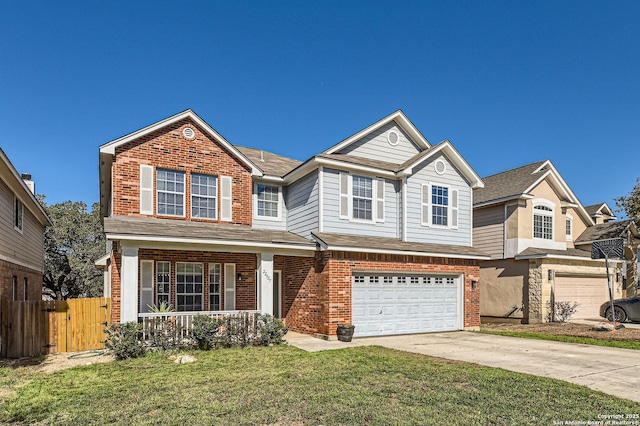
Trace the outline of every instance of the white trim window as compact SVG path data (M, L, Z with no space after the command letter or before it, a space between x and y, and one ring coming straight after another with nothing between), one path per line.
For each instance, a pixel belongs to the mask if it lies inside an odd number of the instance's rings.
M567 213L565 223L565 228L566 240L568 241L572 241L573 239L572 234L573 236L572 230L573 232L573 217Z
M163 303L170 305L170 285L171 281L170 270L171 269L169 261L157 261L156 264L156 306L159 306Z
M177 216L184 217L185 213L185 172L162 169L157 169L156 173L157 203L157 214L167 216Z
M209 311L217 311L221 309L221 280L222 276L220 263L209 263Z
M339 179L340 193L340 205L339 218L352 221L373 223L378 222L384 222L385 198L385 179L353 175L346 173L340 173Z
M255 186L255 204L256 208L255 212L257 218L272 220L279 220L281 216L280 199L281 188L278 186L256 183Z
M425 226L433 226L452 229L458 229L458 190L445 185L431 184L422 184L421 189L421 224Z
M176 311L201 311L203 308L203 264L190 262L176 262Z
M534 211L533 216L533 237L541 239L552 240L553 238L553 208L549 206L540 204L536 204L533 208Z
M373 179L371 178L359 176L352 176L351 182L352 218L357 220L372 221L373 219Z
M13 220L14 229L20 232L23 232L24 216L24 209L23 204L18 198L14 196Z
M191 174L191 217L196 218L217 219L217 177L215 176L199 174Z

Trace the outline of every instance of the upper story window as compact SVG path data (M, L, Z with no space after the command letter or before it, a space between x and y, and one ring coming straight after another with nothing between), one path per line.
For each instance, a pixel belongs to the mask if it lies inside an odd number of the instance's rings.
M23 231L23 203L16 197L14 197L14 201L13 218L14 229L15 229L21 232Z
M552 240L553 238L553 210L551 207L543 205L534 205L533 224L533 237L538 238Z
M445 227L453 229L457 229L458 225L458 190L443 185L431 184L423 184L421 198L421 223L425 226L432 226Z
M180 216L185 216L185 173L177 171L157 169L156 176L157 198L157 215Z
M217 219L217 177L208 175L196 174L191 174L191 218L198 218Z
M372 220L373 200L373 179L365 177L353 176L352 183L352 217L355 219Z
M354 175L344 172L340 174L339 186L340 184L340 205L339 218L362 222L384 222L385 198L385 179Z
M433 185L431 189L432 209L431 213L432 217L431 224L437 225L448 226L448 217L449 195L449 191L447 187Z
M565 223L565 227L566 239L567 241L571 241L572 239L572 224L573 218L569 215L568 214Z
M255 190L256 194L256 213L258 217L275 219L280 218L280 187L276 186L261 184L256 184Z

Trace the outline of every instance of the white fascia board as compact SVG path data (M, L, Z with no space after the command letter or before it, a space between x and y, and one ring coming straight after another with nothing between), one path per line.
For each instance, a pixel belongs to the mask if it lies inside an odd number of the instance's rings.
M427 149L432 146L428 141L406 116L401 110L399 110L376 122L346 139L324 151L325 154L331 154L337 152L368 134L384 126L394 120L422 149Z
M534 199L534 195L524 193L522 194L518 194L511 196L479 203L473 205L473 209L478 208L490 206L492 205L505 203L509 201L516 200L525 199Z
M280 177L281 176L267 175L263 175L259 177L259 180L264 181L275 182L280 183L284 183L284 178Z
M400 250L391 250L375 248L369 248L346 246L330 246L319 240L322 251L343 251L348 252L371 253L384 254L418 256L429 257L452 258L482 260L490 260L490 256L470 255L453 254L432 252L424 252Z
M189 109L165 119L100 146L100 153L115 155L116 148L133 140L151 133L175 122L188 118L192 120L206 131L212 137L220 143L245 165L250 168L253 176L263 176L262 171L221 135L194 112Z
M267 249L277 252L284 250L297 252L302 256L306 254L311 257L317 250L311 241L309 245L300 245L288 243L276 243L254 242L213 239L206 239L175 237L123 234L106 234L106 239L114 241L126 241L137 242L137 247L143 247L143 243L150 243L147 248L159 247L158 243L170 245L179 245L183 248L186 246L195 246L201 251L205 245L210 246L217 251L228 251L231 246L235 252L236 251L255 253L261 252Z
M411 175L413 172L413 168L433 157L438 153L443 152L447 157L463 174L471 183L472 189L480 188L484 188L484 183L481 178L463 157L459 153L453 146L450 141L445 140L437 146L425 156L417 160L406 168L402 173L406 175Z

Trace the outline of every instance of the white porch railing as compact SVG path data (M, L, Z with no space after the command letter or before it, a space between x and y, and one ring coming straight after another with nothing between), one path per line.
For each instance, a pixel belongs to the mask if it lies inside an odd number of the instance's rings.
M158 323L172 323L179 332L181 338L186 338L190 337L193 320L197 315L203 315L218 319L230 316L242 314L248 314L252 323L256 314L260 314L260 310L252 310L246 311L234 310L232 311L199 311L177 312L147 313L139 313L138 316L139 321L142 325L143 340L147 340L150 335L150 331L154 329Z

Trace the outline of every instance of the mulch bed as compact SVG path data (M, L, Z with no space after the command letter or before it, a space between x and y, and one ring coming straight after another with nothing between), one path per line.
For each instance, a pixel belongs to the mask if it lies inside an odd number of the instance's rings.
M636 341L640 342L640 329L636 328L623 328L618 330L608 331L598 331L594 329L594 325L570 323L554 323L532 324L502 323L481 324L481 330L496 331L523 332L556 335L580 337L584 337L602 340L627 341Z

